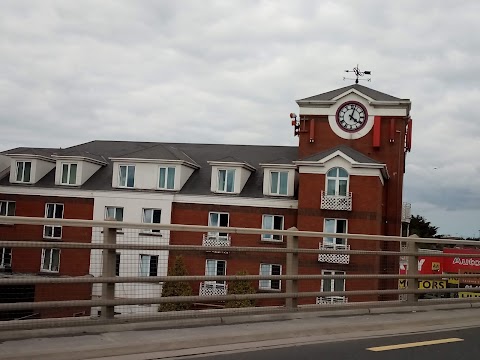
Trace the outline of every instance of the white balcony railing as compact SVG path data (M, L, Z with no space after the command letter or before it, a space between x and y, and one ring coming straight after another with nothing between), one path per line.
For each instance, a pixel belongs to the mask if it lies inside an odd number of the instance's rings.
M330 253L326 254L318 254L318 262L330 263L343 264L349 264L350 258L350 254L333 254ZM327 243L323 244L320 244L319 247L320 250L350 250L350 245L342 244L338 244Z
M221 235L209 233L208 234L204 234L203 237L202 246L211 246L220 247L224 246L227 247L231 245L231 239L230 235L221 236Z
M401 221L405 223L410 223L411 217L411 204L409 203L404 202L402 205L402 210Z
M202 296L218 296L227 295L228 287L228 285L220 283L214 282L202 282L200 285L199 295Z
M344 296L328 296L324 297L317 297L316 300L316 304L331 304L348 303L348 298Z
M321 209L326 210L335 210L352 211L352 194L350 191L346 196L340 195L328 195L322 190L321 197Z

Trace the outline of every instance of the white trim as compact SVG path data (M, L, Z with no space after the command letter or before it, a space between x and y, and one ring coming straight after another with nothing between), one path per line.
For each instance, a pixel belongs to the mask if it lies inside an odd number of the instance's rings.
M107 162L102 161L82 156L77 156L57 155L52 155L52 158L62 161L62 160L67 161L83 161L92 163L98 165L106 166Z
M346 271L336 270L322 270L320 275L327 275L325 276L336 275L346 275ZM335 290L335 286L334 288L335 282L337 280L343 280L343 290L341 291L345 291L346 287L346 280L344 277L344 279L331 279L327 280L330 281L331 288L330 292ZM327 294L329 293L329 291L324 291L324 283L325 279L321 279L321 284L320 291ZM326 272L328 272L331 274L326 274Z
M117 168L118 170L118 180L117 184L118 188L131 189L135 189L135 180L136 170L136 166L135 164L123 163L119 163ZM129 172L128 170L129 166L134 168L133 184L132 186L128 186L128 176ZM121 172L121 168L122 166L128 168L126 169L125 180L125 185L121 185L121 175L120 177Z
M268 230L284 230L285 224L285 219L284 215L263 214L262 217L262 229ZM275 239L272 237L277 236L274 234L261 234L261 241L267 242L282 243L283 241L283 237L284 236L280 235L280 240ZM272 228L270 229L266 229L264 226L264 219L267 215L268 216L272 217ZM282 228L280 229L275 229L274 226L275 223L274 218L277 217L281 217L282 219ZM263 237L266 235L270 235L271 237L272 238L267 238Z
M271 285L272 280L259 280L258 286L259 290L277 291L281 291L282 289L282 280L276 280L279 281L279 288L277 289L273 289ZM262 275L261 271L262 265L268 265L270 269L270 270L268 275L272 275L272 266L279 266L280 268L280 275L284 274L283 273L283 266L280 264L264 263L260 263L259 268L259 275ZM266 287L262 287L261 284L262 281L268 281L270 286Z
M4 155L12 158L16 158L25 159L24 161L28 161L37 159L49 162L56 162L56 160L55 160L50 157L48 157L40 155L18 154L6 154Z
M78 162L60 162L60 178L59 185L66 186L78 186L79 181L78 180L80 176L79 175L79 174L81 170ZM69 183L71 172L71 166L76 164L75 182L72 184ZM64 171L62 166L67 165L67 181L65 184L63 181L63 177Z
M262 163L258 165L263 168L283 169L295 169L298 167L294 164L276 164Z
M46 273L58 273L60 272L61 254L61 249L57 248L51 248L45 249L47 248L42 248L40 273L41 272ZM50 255L50 267L51 269L52 261L53 250L58 250L58 270L49 270L43 269L44 262L45 256L45 250L51 250Z
M282 199L259 198L237 197L233 196L229 197L225 196L192 195L181 195L175 194L173 201L175 203L187 203L198 204L221 205L237 206L258 207L264 207L288 209L298 209L298 200Z
M251 171L251 172L255 172L256 170L256 168L245 162L232 162L214 161L207 161L208 164L212 166L225 167L241 167Z
M110 157L109 159L113 162L120 163L126 163L130 162L135 163L139 163L160 164L170 164L183 165L191 167L195 169L199 169L200 167L199 165L189 162L182 160L178 160L156 159L152 159L130 158L114 158Z

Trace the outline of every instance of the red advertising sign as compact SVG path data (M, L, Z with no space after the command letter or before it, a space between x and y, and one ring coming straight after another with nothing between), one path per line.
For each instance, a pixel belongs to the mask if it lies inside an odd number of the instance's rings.
M443 269L443 258L436 256L420 256L418 259L418 274L442 274L444 270ZM400 274L406 274L408 265L404 262L400 262Z
M467 256L473 254L480 255L480 250L472 249L466 249L451 248L442 250L446 254L465 254L465 256L460 256L444 257L443 263L444 267L443 271L446 273L465 273L465 271L472 273L480 273L480 257L471 257Z

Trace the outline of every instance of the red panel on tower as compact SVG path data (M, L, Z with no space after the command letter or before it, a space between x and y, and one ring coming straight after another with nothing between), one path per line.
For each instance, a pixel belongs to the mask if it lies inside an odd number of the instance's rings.
M390 142L393 143L395 142L395 119L392 118L390 121Z
M314 118L310 119L310 143L313 143L314 141L314 121L313 119Z
M406 147L407 151L409 151L411 150L412 140L412 120L410 117L408 120L407 126L406 143Z
M379 116L374 116L373 135L373 147L378 148L380 147L381 141L381 117Z

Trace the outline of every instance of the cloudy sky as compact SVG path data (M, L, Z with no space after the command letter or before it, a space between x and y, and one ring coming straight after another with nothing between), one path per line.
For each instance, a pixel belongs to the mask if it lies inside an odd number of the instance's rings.
M21 146L44 147L65 147L96 139L218 143L295 145L288 113L298 111L295 100L348 85L343 79L343 70L353 68L357 63L373 72L372 82L365 85L398 97L411 99L414 124L413 150L408 159L404 199L412 203L413 213L425 216L444 233L478 237L480 226L480 48L479 1L378 1L372 0L352 1L223 1L119 1L46 1L3 0L0 5L0 150Z

